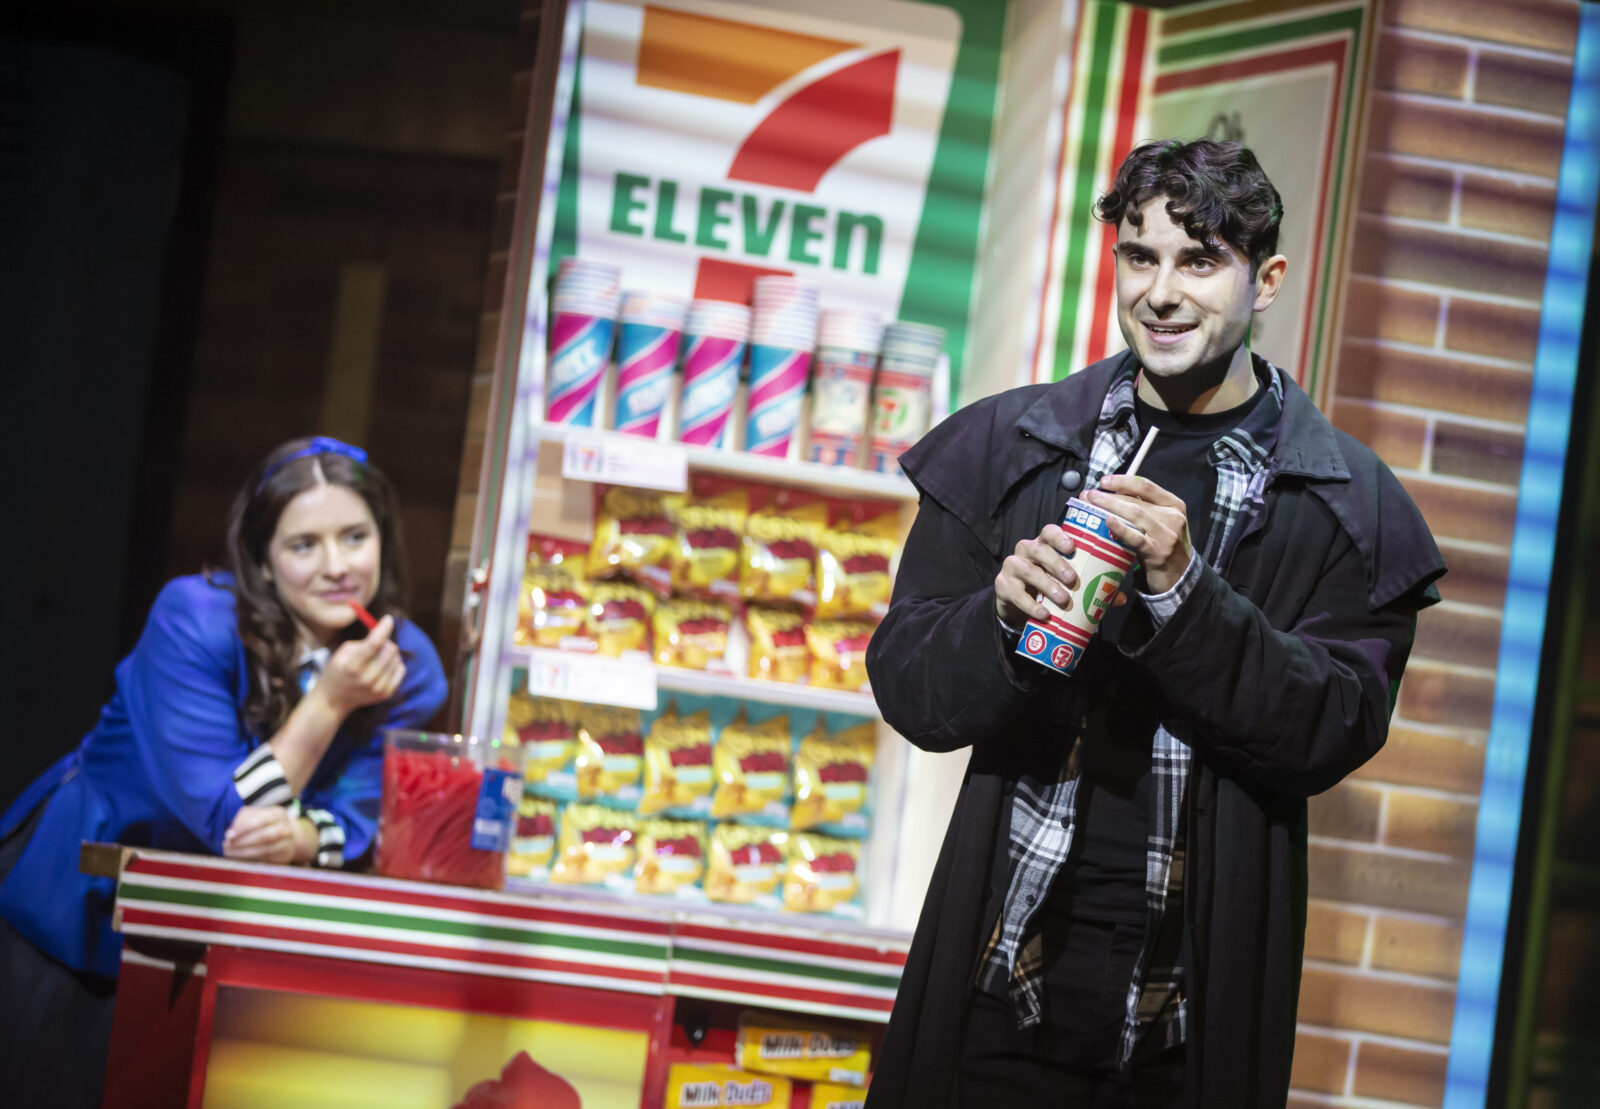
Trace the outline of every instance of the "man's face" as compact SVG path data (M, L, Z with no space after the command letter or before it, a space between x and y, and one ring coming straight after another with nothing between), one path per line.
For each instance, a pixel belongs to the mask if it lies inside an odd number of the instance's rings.
M1118 319L1124 338L1150 376L1176 379L1200 367L1215 368L1225 363L1233 370L1248 365L1248 349L1245 344L1253 314L1269 305L1277 294L1286 262L1280 255L1263 263L1258 276L1243 253L1225 242L1203 243L1193 238L1164 210L1168 198L1157 196L1140 209L1141 225L1136 227L1126 218L1119 224L1116 251Z

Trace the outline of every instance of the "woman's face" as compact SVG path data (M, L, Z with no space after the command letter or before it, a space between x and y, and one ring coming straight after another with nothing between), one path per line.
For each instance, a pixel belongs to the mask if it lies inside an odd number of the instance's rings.
M355 619L349 601L368 605L375 594L381 569L381 536L365 499L346 486L324 483L300 493L283 509L268 547L266 573L295 622L304 647L327 647Z

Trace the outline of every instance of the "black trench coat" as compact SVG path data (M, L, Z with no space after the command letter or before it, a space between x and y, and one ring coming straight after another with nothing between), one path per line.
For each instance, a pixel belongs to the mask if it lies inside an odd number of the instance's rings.
M1288 380L1263 510L1249 522L1224 577L1209 568L1178 613L1155 635L1132 608L1116 647L1181 724L1192 749L1184 903L1185 949L1189 956L1186 1104L1208 1108L1282 1105L1287 1097L1304 938L1307 893L1306 798L1337 783L1381 748L1420 609L1439 599L1432 583L1446 568L1419 512L1389 469L1367 448L1331 426L1300 389ZM991 863L1009 826L1011 792L1019 773L1061 763L1080 678L1062 678L1010 653L995 617L993 583L1005 555L1062 513L1061 473L1085 469L1100 407L1123 353L1054 384L1019 388L973 404L934 428L901 462L922 495L889 608L867 651L867 670L884 719L912 743L930 752L972 747L970 762L934 871L868 1098L869 1109L951 1105L964 1015L978 956L1003 901L1007 876Z

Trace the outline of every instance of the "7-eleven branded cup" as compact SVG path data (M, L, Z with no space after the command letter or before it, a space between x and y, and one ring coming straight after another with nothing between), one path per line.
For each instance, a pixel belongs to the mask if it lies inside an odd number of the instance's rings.
M623 296L617 345L617 369L614 428L618 431L652 438L657 435L663 409L670 394L687 308L685 298L644 292L629 292Z
M547 417L553 423L594 426L596 401L609 360L616 316L621 273L618 267L571 258L563 260L552 287L550 310Z
M678 412L678 439L686 444L719 448L723 446L729 419L737 393L740 373L750 326L750 308L744 305L712 300L695 300L690 303L685 326L685 352L683 366L683 389Z
M1071 561L1078 576L1078 585L1071 591L1065 606L1058 606L1043 594L1038 597L1051 613L1045 621L1027 621L1015 652L1063 674L1070 674L1077 665L1136 557L1133 551L1112 537L1107 521L1107 512L1077 498L1070 498L1061 525L1077 547Z
M812 376L813 403L811 417L809 452L813 461L848 467L857 466L866 442L873 379L883 332L881 321L875 313L833 308L820 314L818 345Z
M818 311L818 290L784 276L766 276L755 280L750 353L750 386L747 405L745 450L766 456L786 457L797 430L815 342Z
M945 332L942 328L897 320L886 327L874 390L869 465L878 472L900 473L898 458L928 430L932 402L932 379L943 351Z

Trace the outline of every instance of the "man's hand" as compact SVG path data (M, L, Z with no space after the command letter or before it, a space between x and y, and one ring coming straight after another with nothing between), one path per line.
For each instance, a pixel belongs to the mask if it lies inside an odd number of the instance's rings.
M391 640L394 624L393 616L384 616L364 638L343 643L332 653L312 693L322 696L342 717L359 708L385 701L398 689L406 671L399 649Z
M1174 587L1188 567L1192 552L1185 507L1181 499L1144 477L1116 474L1103 477L1098 490L1091 490L1082 495L1089 502L1113 514L1109 526L1114 537L1136 552L1143 566L1147 583L1152 593L1162 593Z
M223 854L229 858L251 861L285 864L308 861L315 852L317 837L314 826L305 819L292 817L286 807L280 805L260 806L246 805L240 809L224 837Z
M1068 561L1076 550L1072 540L1057 524L1047 524L1036 539L1019 541L1013 553L1006 558L995 580L996 611L1001 621L1014 628L1029 619L1048 619L1048 609L1037 599L1041 593L1060 606L1066 605L1070 591L1078 586L1078 574Z

